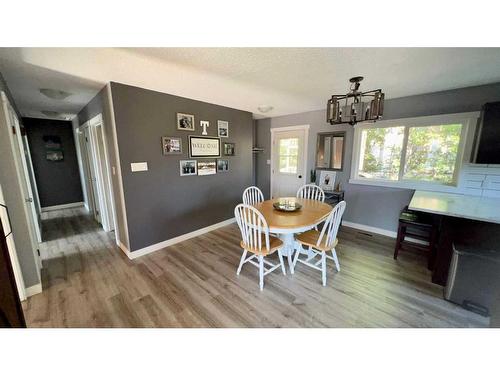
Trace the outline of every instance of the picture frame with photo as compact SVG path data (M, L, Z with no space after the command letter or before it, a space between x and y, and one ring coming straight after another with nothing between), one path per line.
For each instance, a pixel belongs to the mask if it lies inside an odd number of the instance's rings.
M217 162L217 171L218 173L223 172L228 172L229 170L229 161L225 159L218 159Z
M320 171L320 175L319 186L325 191L331 191L335 190L336 171L322 170Z
M179 137L174 137L164 136L160 139L162 139L162 152L164 156L169 155L178 155L182 154L182 139Z
M189 136L189 158L219 158L221 155L220 138L216 137L193 136Z
M194 115L182 113L177 113L176 116L177 130L190 131L195 131L195 119Z
M224 156L234 156L235 154L235 143L229 143L225 142L223 146L224 150Z
M198 174L197 169L197 161L195 160L181 160L180 163L180 176L193 176Z
M216 161L212 160L210 161L198 161L197 165L198 169L198 174L199 176L210 175L216 174L216 169L217 165Z
M229 122L227 121L218 120L217 122L218 128L218 136L222 138L228 138L229 136Z

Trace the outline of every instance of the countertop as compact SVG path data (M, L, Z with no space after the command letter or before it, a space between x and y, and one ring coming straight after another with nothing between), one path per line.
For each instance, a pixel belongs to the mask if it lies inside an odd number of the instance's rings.
M423 191L416 190L409 205L409 209L442 215L469 219L500 224L500 198L494 198L473 196L458 194Z

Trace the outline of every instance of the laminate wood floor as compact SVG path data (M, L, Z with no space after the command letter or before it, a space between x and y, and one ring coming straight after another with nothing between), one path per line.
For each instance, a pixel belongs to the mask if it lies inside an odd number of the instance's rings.
M259 291L257 269L249 264L244 266L240 276L235 275L241 254L239 230L236 225L231 225L134 260L129 260L115 244L113 234L104 232L83 209L67 209L44 214L43 230L46 241L42 244L43 264L43 292L28 299L23 305L28 327L486 327L490 321L442 299L442 287L431 283L424 257L418 254L402 253L397 261L392 259L394 240L379 236L369 236L344 228L339 235L338 253L342 270L338 273L334 271L333 263L329 263L327 286L322 287L320 272L299 264L294 275L283 276L278 271L266 276L264 291Z

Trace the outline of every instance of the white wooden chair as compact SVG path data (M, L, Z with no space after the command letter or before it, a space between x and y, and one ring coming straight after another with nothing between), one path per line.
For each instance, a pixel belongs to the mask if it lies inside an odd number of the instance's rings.
M293 263L293 268L295 268L296 263L300 262L315 269L322 271L322 280L323 286L326 286L326 258L334 260L337 271L341 271L335 248L338 242L337 235L340 224L346 205L345 201L341 201L334 208L325 221L321 233L317 230L310 230L296 236L296 252ZM302 245L308 246L309 250L307 259L300 259L299 256L303 253L302 249ZM320 255L321 259L315 261L316 256ZM329 250L333 256L326 255Z
M281 266L283 274L286 275L281 249L283 247L283 243L279 238L270 236L268 226L264 217L257 209L250 205L246 204L238 204L234 211L237 222L241 232L242 238L240 245L244 249L236 275L239 275L243 265L248 262L259 268L259 282L260 290L263 290L264 282L264 276L270 273ZM265 257L275 252L278 251L280 263L276 265L266 260ZM246 258L249 251L252 255ZM265 265L271 267L266 269Z
M264 197L262 192L258 187L252 186L247 188L246 188L243 193L243 202L244 204L253 205L256 203L262 202L264 201Z
M306 184L301 187L297 192L297 198L300 198L316 200L323 202L324 202L325 198L325 194L322 188L314 184Z

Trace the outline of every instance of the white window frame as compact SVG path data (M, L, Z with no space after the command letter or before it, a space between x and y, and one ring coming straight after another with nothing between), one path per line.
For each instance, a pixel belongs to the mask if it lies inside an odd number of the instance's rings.
M367 123L365 122L354 125L354 136L352 156L351 176L348 183L355 184L412 189L435 191L454 192L458 191L460 171L464 163L468 162L468 155L472 149L474 131L480 112L468 112L466 113L460 113L441 115L406 118L373 122ZM406 180L402 181L403 167L400 168L398 181L392 181L381 179L373 179L361 178L358 176L361 139L362 130L373 128L381 128L401 126L405 127L402 151L401 167L405 162L406 149L408 141L409 127L417 127L443 125L446 124L462 124L461 134L452 184L444 184L436 182L429 182Z

